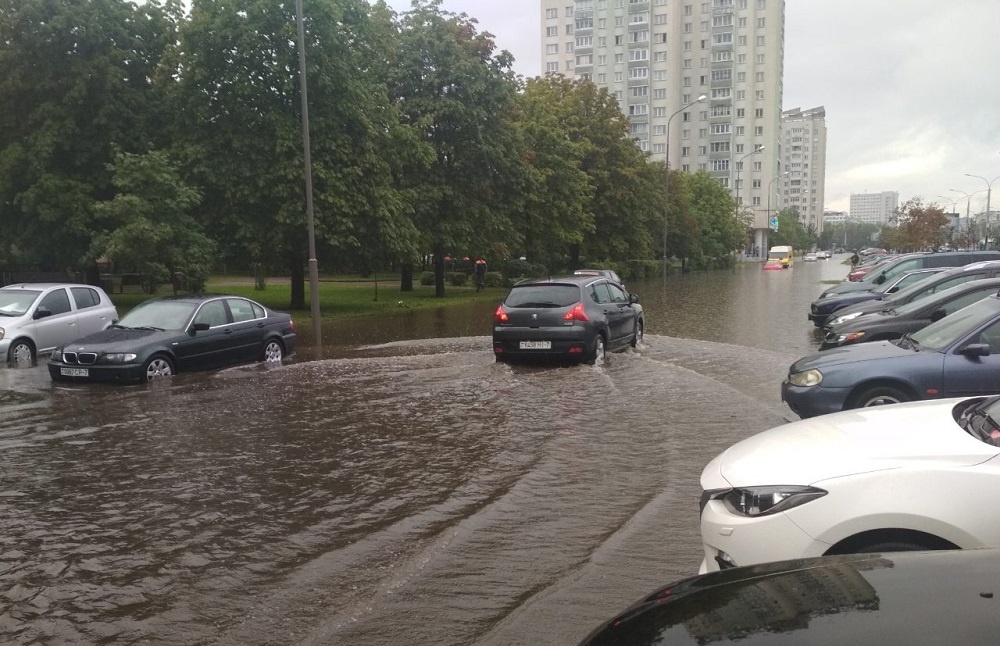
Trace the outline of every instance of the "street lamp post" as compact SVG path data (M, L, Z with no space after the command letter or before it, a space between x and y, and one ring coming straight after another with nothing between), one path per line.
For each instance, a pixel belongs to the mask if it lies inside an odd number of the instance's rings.
M772 186L775 181L782 177L786 177L790 175L790 170L785 172L777 175L769 181L768 185L767 208L767 212L768 224L770 227L771 209L771 202Z
M668 117L666 129L665 164L666 174L664 188L664 204L663 225L662 242L663 264L663 271L664 283L666 282L667 266L667 243L668 223L669 201L669 155L670 133L670 123L674 117L690 107L705 100L707 96L703 94L693 101L683 106Z
M758 145L752 152L748 153L740 158L736 165L735 198L736 219L738 220L738 217L740 209L740 191L741 187L740 182L740 174L742 169L743 161L750 156L764 150L765 146L763 145Z
M989 249L990 219L990 209L991 187L993 183L1000 179L1000 175L992 180L988 180L984 177L967 173L965 173L966 176L981 179L986 183L987 189L986 212L986 231L984 243L986 248Z

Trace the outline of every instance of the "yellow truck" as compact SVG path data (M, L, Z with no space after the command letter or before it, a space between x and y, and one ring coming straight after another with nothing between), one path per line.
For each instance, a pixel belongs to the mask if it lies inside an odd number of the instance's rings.
M793 260L793 250L791 246L785 245L775 246L770 248L768 255L768 260L779 260L784 268L788 268L792 266Z

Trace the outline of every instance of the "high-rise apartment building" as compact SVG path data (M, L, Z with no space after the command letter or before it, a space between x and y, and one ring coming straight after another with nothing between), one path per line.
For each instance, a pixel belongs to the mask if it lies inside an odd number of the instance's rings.
M780 189L775 184L782 176L781 108L782 104L785 0L541 0L543 72L589 79L612 92L631 121L631 131L639 146L658 159L669 158L670 167L687 171L706 170L732 191L738 202L753 210L754 244L766 249L769 218L780 206Z
M892 191L885 191L878 193L872 193L850 194L850 219L864 223L881 225L889 223L898 206L899 198L899 193Z
M784 111L782 115L783 167L789 174L783 177L781 189L783 206L797 209L800 222L818 234L822 232L824 219L825 168L827 131L825 121L825 111L822 106L808 110L794 109Z

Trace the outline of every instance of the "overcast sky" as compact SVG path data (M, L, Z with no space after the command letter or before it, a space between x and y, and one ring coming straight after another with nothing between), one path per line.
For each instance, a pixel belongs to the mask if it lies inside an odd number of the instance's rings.
M972 194L971 213L985 209L987 181L1000 176L1000 0L786 0L784 109L825 107L828 132L826 206L827 210L848 210L850 193L899 191L901 203L914 196L946 206L965 214L966 197L950 188ZM443 10L467 14L477 19L481 30L494 34L499 47L514 54L516 72L526 76L541 75L540 28L540 0L443 0ZM400 12L409 8L410 0L388 0ZM1000 191L991 199L991 210L1000 209ZM986 179L966 177L966 172ZM1000 190L1000 178L993 186Z

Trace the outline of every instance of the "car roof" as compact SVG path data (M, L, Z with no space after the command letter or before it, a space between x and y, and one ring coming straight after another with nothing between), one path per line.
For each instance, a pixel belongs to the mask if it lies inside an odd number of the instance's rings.
M1 287L0 289L7 290L21 289L40 290L62 287L90 287L100 289L94 286L82 283L55 283L42 282L38 283L19 283L11 284Z
M252 301L254 300L241 295L231 294L199 293L197 294L189 294L169 295L151 299L147 302L171 301L178 302L182 302L199 303L220 298L238 298Z
M596 279L607 279L607 277L602 275L582 274L584 275L574 275L555 277L525 279L515 284L514 287L521 287L533 285L568 284L581 285L591 284Z

